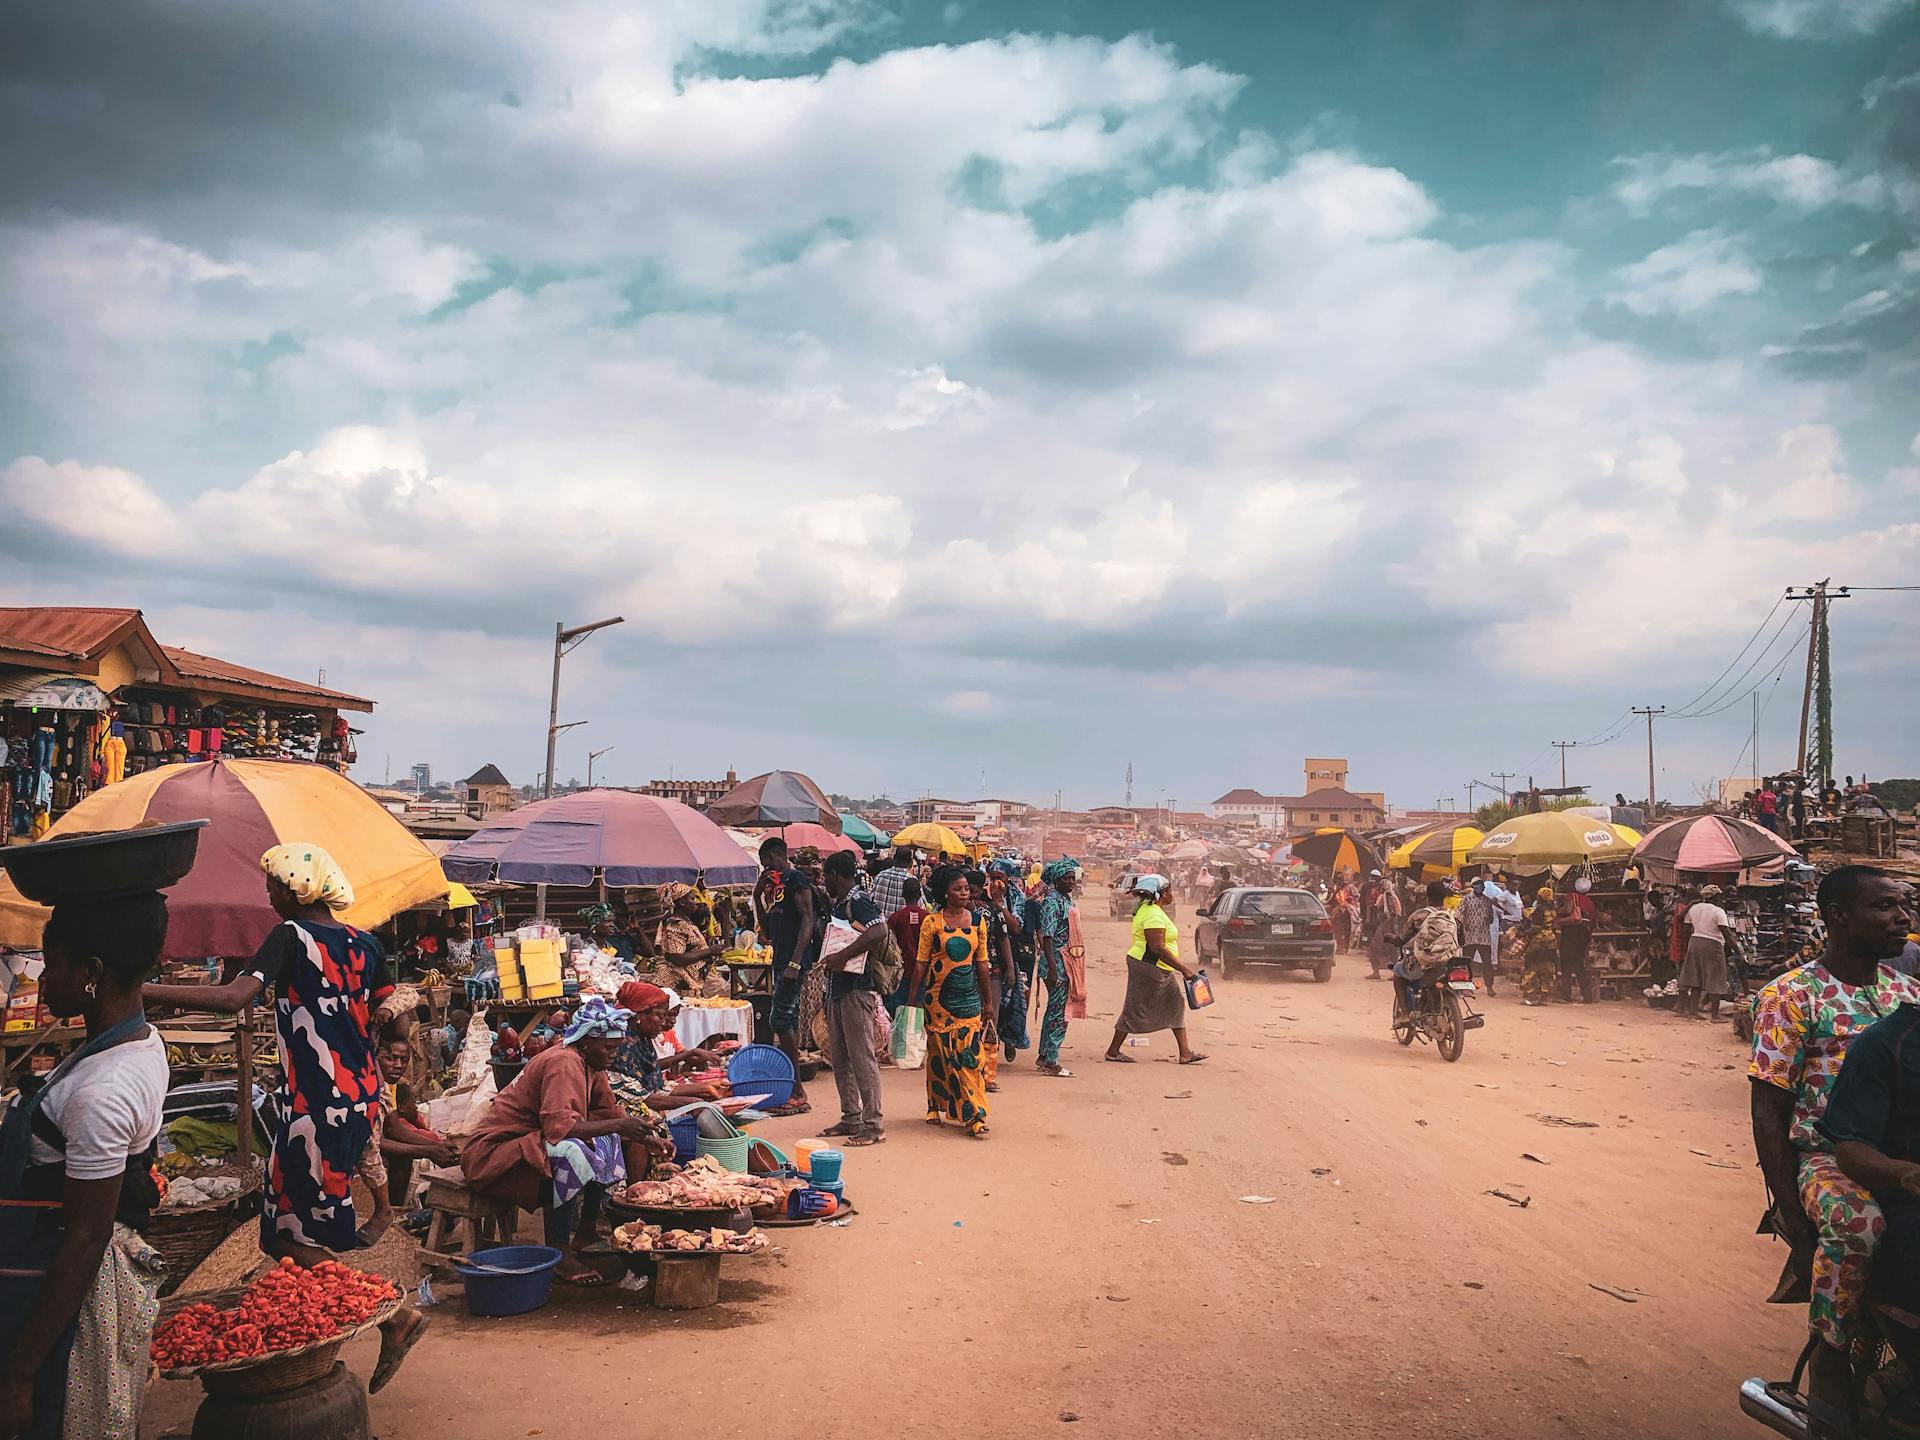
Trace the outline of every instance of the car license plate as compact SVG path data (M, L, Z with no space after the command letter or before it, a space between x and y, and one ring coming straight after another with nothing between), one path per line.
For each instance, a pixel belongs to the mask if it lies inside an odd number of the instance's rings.
M1292 936L1295 932L1295 926L1291 923L1273 923L1270 928L1270 933L1275 936Z
M1455 992L1474 993L1477 989L1472 981L1449 981L1449 988Z

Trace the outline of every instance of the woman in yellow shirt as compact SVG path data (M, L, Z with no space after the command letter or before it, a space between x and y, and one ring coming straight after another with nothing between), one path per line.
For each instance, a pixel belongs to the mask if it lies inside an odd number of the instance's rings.
M1208 1057L1191 1049L1185 1023L1187 1011L1184 981L1198 973L1179 958L1179 930L1160 902L1169 883L1161 876L1140 876L1133 889L1138 901L1133 920L1133 940L1128 952L1126 997L1105 1060L1117 1063L1135 1063L1122 1050L1128 1035L1171 1030L1179 1051L1179 1064L1194 1064Z

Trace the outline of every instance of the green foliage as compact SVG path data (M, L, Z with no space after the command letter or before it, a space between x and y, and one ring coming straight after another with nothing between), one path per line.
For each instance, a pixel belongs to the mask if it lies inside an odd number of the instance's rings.
M1909 811L1920 805L1920 778L1902 778L1872 782L1871 788L1889 810Z
M1502 802L1491 802L1476 809L1473 822L1476 827L1489 831L1508 820L1527 812L1519 806ZM1549 798L1543 808L1548 811L1560 811L1595 804L1591 797L1581 795L1568 797Z

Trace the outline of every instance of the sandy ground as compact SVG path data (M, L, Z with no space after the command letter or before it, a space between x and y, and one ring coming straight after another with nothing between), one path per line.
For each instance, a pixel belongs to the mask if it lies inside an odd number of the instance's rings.
M1765 1433L1739 1414L1734 1391L1747 1374L1785 1374L1804 1331L1799 1311L1762 1305L1782 1255L1752 1233L1763 1199L1747 1136L1743 1053L1728 1029L1671 1020L1632 1003L1525 1010L1504 988L1458 1065L1393 1044L1384 1022L1389 997L1358 958L1343 958L1329 986L1291 975L1228 980L1193 1029L1208 1063L1179 1069L1163 1034L1125 1067L1099 1062L1123 986L1119 924L1092 922L1092 1018L1072 1028L1069 1081L1036 1076L1029 1055L1003 1073L988 1142L921 1124L921 1075L886 1071L891 1140L848 1156L847 1183L862 1212L849 1226L784 1232L777 1256L731 1262L718 1307L675 1316L611 1291L561 1294L542 1312L508 1321L471 1320L457 1301L435 1309L437 1329L371 1409L382 1440L660 1432L774 1436L1117 1436L1730 1437ZM198 1389L168 1382L151 1397L144 1434L187 1429ZM804 1120L764 1127L777 1144L813 1133ZM821 1078L813 1124L834 1119L830 1078ZM363 1339L346 1358L365 1377L373 1344ZM1542 1115L1593 1122L1594 1129L1542 1123ZM1486 1193L1496 1188L1531 1200L1523 1209ZM1639 1294L1630 1304L1592 1286Z

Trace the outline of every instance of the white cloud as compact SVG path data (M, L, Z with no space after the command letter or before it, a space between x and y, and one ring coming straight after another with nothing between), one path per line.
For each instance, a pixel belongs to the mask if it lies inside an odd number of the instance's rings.
M1878 209L1889 203L1892 192L1884 176L1850 171L1825 159L1805 154L1777 155L1765 147L1744 150L1693 154L1660 153L1622 157L1615 163L1624 173L1614 186L1614 194L1634 215L1645 215L1668 196L1686 192L1753 196L1805 212L1839 204L1864 209Z
M1838 39L1870 34L1912 6L1915 0L1729 0L1729 9L1752 30L1785 39Z
M1641 315L1694 313L1729 295L1757 293L1762 287L1762 275L1738 239L1715 229L1698 230L1615 272L1622 286L1615 297L1629 309Z

